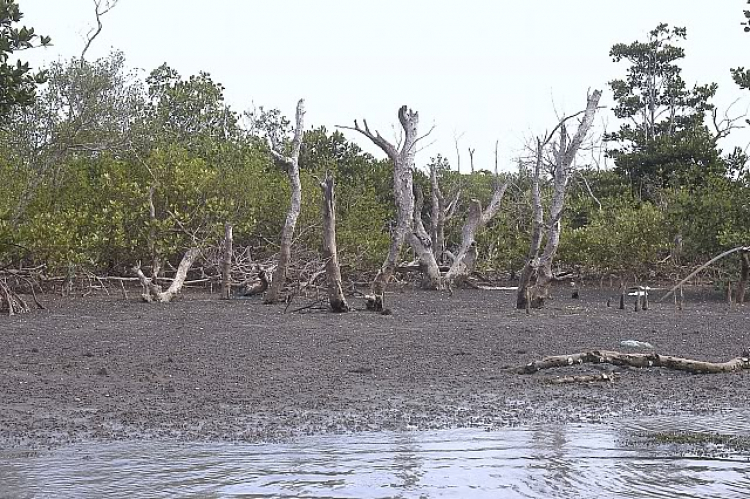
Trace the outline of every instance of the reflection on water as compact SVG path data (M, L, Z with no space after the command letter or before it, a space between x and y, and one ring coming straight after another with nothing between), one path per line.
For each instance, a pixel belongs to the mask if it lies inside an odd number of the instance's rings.
M675 418L647 419L608 425L576 425L544 426L486 432L479 430L457 430L434 432L370 433L342 436L306 437L287 444L238 445L157 443L151 442L77 446L35 456L0 453L0 498L169 498L176 497L215 498L232 497L255 498L374 498L475 497L592 498L627 497L746 498L750 490L750 465L742 455L731 459L709 459L676 455L676 451L643 444L635 447L622 444L635 433L684 430L711 431L749 435L750 417L733 414L725 418Z

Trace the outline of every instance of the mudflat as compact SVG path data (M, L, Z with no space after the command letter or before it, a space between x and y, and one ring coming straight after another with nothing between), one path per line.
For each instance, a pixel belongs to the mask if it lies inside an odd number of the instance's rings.
M521 375L507 369L542 357L594 349L628 350L619 343L629 339L651 343L658 353L721 362L738 356L750 343L750 306L729 308L718 294L704 290L687 293L685 310L677 311L672 303L656 304L653 295L649 311L619 310L605 304L617 291L583 288L580 300L571 299L565 289L544 309L527 313L513 309L515 293L506 291L457 290L451 297L446 293L411 291L387 295L392 316L360 311L339 315L322 312L284 313L284 306L264 306L259 299L221 301L216 294L191 292L172 304L147 304L114 296L75 298L43 297L48 310L0 319L0 441L3 448L53 446L72 442L160 438L193 441L270 441L311 433L462 427L492 427L550 422L611 421L615 418L681 412L730 411L750 408L750 371L702 376L660 369L617 369L616 381L555 385L544 382L553 375L601 372L614 366L582 366ZM352 305L364 308L355 298Z

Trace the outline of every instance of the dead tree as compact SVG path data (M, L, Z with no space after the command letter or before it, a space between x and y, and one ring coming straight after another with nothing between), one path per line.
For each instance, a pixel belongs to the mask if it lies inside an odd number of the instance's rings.
M299 169L299 156L302 143L304 127L304 100L300 99L297 104L296 115L296 125L292 145L292 151L290 156L283 155L279 149L280 145L271 138L271 152L275 159L285 166L292 191L290 205L282 231L278 262L263 303L270 304L278 302L280 294L285 283L290 259L294 232L301 208L301 201L302 193Z
M171 284L167 290L164 292L162 286L158 284L155 273L149 279L142 271L139 263L133 270L144 288L144 292L141 298L146 302L154 302L167 303L172 301L180 292L187 276L188 271L196 259L200 255L200 251L196 246L187 250L180 262L175 276Z
M483 210L480 201L475 199L471 200L467 217L462 229L462 242L451 266L444 278L449 288L459 281L466 278L474 269L478 257L475 238L477 232L487 224L498 212L503 198L508 186L507 182L502 184L496 180L493 196L488 206Z
M500 209L501 203L508 186L507 182L501 183L498 174L498 143L496 142L495 151L494 184L493 195L486 209L482 210L481 202L475 199L471 200L468 214L462 229L462 241L458 251L453 258L452 264L444 278L449 289L455 284L468 277L474 269L478 257L475 238L477 233L492 220ZM471 151L473 165L473 149Z
M544 139L538 138L536 144L534 174L532 181L532 196L533 212L530 251L520 277L516 305L518 309L527 309L527 300L531 300L530 307L541 308L550 295L550 287L553 279L552 265L559 243L566 188L572 172L572 164L581 145L593 123L602 91L597 90L589 94L586 109L572 116L564 117L552 131ZM545 154L554 137L559 134L558 143L552 145L552 161L553 191L548 222L545 224L540 188L541 172L545 162ZM578 115L583 115L575 134L571 139L567 132L567 122ZM542 242L546 237L546 242L543 252L539 254Z
M440 263L444 262L446 249L445 240L445 224L454 217L458 206L461 193L461 189L456 189L455 193L447 204L439 182L438 171L437 165L431 163L430 168L431 198L430 227L430 236L433 253L436 259Z
M354 127L344 126L339 127L357 131L369 139L384 152L393 163L394 195L397 212L396 226L393 231L387 256L372 284L371 290L372 298L370 307L382 312L384 293L387 286L394 274L403 243L408 242L417 254L428 278L428 286L437 289L443 288L439 267L431 248L431 241L422 225L419 235L413 233L415 214L415 198L413 188L413 174L417 144L423 137L418 136L419 115L403 105L398 112L398 118L404 132L404 137L400 146L394 145L381 136L379 132L371 132L365 119L362 128L355 119Z
M157 248L158 222L156 207L154 199L157 188L155 177L149 189L148 198L149 215L148 248L152 259L151 272L151 277L147 277L143 271L140 262L132 268L133 273L137 276L144 290L142 298L146 303L157 302L164 303L171 302L180 292L190 269L200 253L196 235L188 233L180 222L176 220L177 224L192 238L192 247L187 250L178 266L176 274L168 289L164 291L158 281L161 271L162 261ZM144 166L154 178L153 172L144 161Z
M86 42L81 54L80 59L82 66L84 63L86 54L90 48L95 39L100 35L103 28L102 18L118 5L119 0L94 0L95 11L95 15L97 26L89 31L86 36Z
M341 275L337 252L336 233L335 192L334 194L335 183L333 175L329 171L320 183L323 200L322 208L324 225L323 232L323 257L325 261L329 306L332 311L337 313L348 312L350 309L343 292Z
M231 298L231 284L232 280L231 273L231 268L233 253L233 228L231 224L227 223L225 226L225 232L222 262L222 287L221 298L227 300Z

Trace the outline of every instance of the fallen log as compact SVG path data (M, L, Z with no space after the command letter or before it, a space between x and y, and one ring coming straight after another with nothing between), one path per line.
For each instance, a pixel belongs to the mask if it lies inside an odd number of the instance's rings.
M519 374L532 374L545 369L574 366L588 363L595 364L600 364L604 363L624 367L644 368L657 367L673 370L685 371L696 374L710 374L728 372L750 369L750 351L745 350L741 356L725 362L710 362L656 354L657 353L627 353L605 350L592 350L590 351L567 355L551 356L531 362L514 370Z

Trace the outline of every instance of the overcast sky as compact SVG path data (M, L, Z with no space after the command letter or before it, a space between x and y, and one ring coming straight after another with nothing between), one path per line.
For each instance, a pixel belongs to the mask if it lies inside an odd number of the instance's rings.
M607 54L614 43L641 40L660 22L688 27L683 76L689 84L716 81L720 87L716 102L721 109L742 97L733 112L745 112L750 100L732 84L729 68L750 64L750 35L744 34L740 25L746 0L526 0L508 1L464 0L307 0L122 0L104 20L104 30L88 54L89 59L105 55L114 48L124 52L131 67L143 69L145 74L165 62L185 76L204 70L225 85L228 103L238 112L259 104L292 115L298 97L306 98L309 125L350 125L355 118L365 118L386 137L394 137L397 108L404 103L419 111L424 131L435 124L434 143L420 153L416 163L422 165L439 152L455 161L454 137L462 134L463 167L468 164L467 147L476 148L476 167L492 167L495 141L500 140L500 167L510 169L527 139L554 126L556 113L573 113L585 107L587 88L605 89L604 104L612 104L607 82L624 74L626 66L613 63ZM93 0L19 0L25 23L52 37L54 47L25 53L37 64L79 55L84 45L84 36L94 24ZM371 152L375 150L353 131L346 134ZM731 142L745 146L747 134L739 133ZM605 110L600 116L614 128L611 112Z

